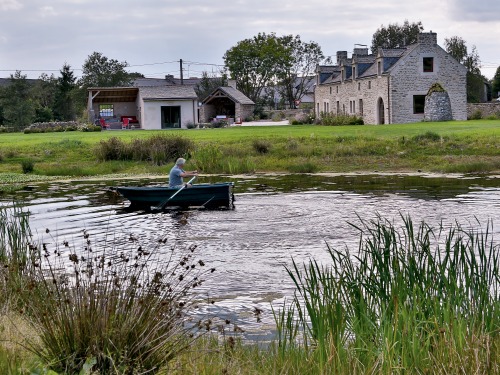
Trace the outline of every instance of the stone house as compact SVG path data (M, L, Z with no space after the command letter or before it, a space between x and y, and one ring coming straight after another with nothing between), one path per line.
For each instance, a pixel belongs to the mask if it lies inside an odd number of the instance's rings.
M448 94L451 120L467 120L466 85L466 77L467 69L437 44L437 34L432 32L420 33L416 44L396 49L379 49L376 55L368 53L368 48L355 48L351 58L348 58L346 50L337 52L337 64L333 66L318 66L316 74L315 101L315 111L318 116L322 113L345 114L361 116L366 124L385 124L418 122L424 120L426 96L431 87L438 82Z

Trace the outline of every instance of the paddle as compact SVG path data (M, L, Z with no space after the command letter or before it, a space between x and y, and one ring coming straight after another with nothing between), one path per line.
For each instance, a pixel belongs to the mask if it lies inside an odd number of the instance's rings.
M182 191L187 185L192 183L196 178L198 176L195 176L192 178L172 195L166 200L162 202L157 206L152 206L151 209L154 210L163 210L163 209L169 201Z

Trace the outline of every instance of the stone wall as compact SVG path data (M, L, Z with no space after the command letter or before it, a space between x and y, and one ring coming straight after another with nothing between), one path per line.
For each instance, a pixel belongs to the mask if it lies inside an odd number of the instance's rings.
M384 76L379 77L374 76L355 80L350 79L340 83L325 84L316 86L315 93L315 111L317 115L322 112L327 112L337 114L344 114L362 116L366 124L379 124L378 102L381 98L384 103L384 113L385 123L387 123L388 115L387 99L388 85L388 78Z
M391 85L390 89L391 97L391 123L406 123L422 121L425 113L414 113L414 96L419 95L425 96L432 85L437 82L448 92L451 104L452 116L454 120L463 120L467 119L466 108L466 68L449 55L440 46L429 44L419 45L400 60L391 72ZM433 72L427 72L423 71L423 57L433 57Z
M491 116L495 116L500 118L500 102L478 103L467 103L467 117L470 118L478 111L481 113L481 117L484 118Z
M425 99L425 105L424 116L426 121L449 121L453 119L452 115L451 104L450 99L448 94L445 90L444 92L433 92L427 95Z

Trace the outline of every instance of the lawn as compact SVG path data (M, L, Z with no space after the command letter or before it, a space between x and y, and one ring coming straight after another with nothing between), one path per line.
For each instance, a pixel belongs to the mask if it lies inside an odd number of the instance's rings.
M474 173L481 172L492 172L500 170L500 120L476 120L472 121L429 123L425 122L411 124L348 126L331 127L315 125L235 127L219 129L203 129L164 131L122 131L46 133L36 134L8 133L0 135L0 173L22 173L22 163L28 161L33 164L33 174L47 176L89 176L109 174L165 174L172 160L165 161L166 166L154 165L148 161L120 160L98 161L96 149L102 143L114 137L125 143L159 134L185 137L193 141L194 146L189 155L189 162L204 173L304 172L320 172L381 171L392 172L409 171Z

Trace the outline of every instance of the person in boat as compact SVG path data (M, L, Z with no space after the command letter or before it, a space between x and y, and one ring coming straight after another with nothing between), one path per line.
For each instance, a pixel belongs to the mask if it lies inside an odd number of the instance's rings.
M198 171L186 171L183 169L186 161L184 158L178 158L174 166L170 171L169 178L169 188L180 188L184 186L183 177L198 176ZM187 184L186 187L191 187L191 184Z

